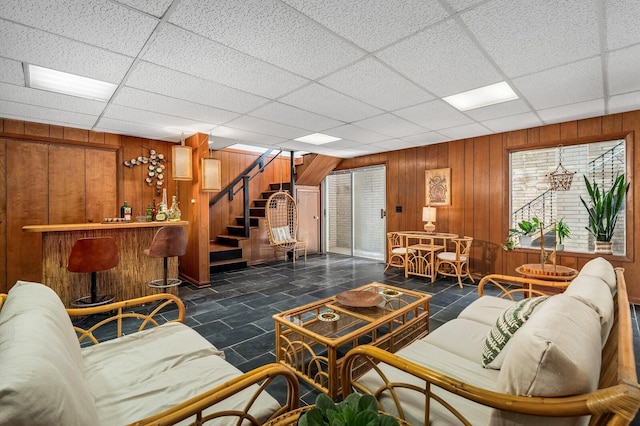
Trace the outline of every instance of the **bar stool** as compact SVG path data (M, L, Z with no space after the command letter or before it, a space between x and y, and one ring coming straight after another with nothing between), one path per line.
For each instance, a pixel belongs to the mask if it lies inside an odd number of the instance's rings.
M111 269L115 267L119 264L119 257L115 239L111 237L93 237L78 239L74 244L69 255L67 266L68 271L76 273L91 273L91 294L74 300L71 304L74 307L88 307L101 305L112 302L114 299L113 295L102 294L98 294L97 287L97 272Z
M186 253L187 241L186 229L182 226L166 226L158 229L152 241L150 248L144 250L144 254L153 258L163 258L164 275L162 279L153 280L147 283L148 287L161 288L166 288L180 285L183 282L177 278L168 278L168 257L181 256Z

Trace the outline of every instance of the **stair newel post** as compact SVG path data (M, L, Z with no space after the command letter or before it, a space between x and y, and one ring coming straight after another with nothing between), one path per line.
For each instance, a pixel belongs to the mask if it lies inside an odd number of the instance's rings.
M294 176L295 169L294 158L294 151L291 151L290 154L290 193L292 197L295 197Z
M243 206L244 215L244 219L243 223L244 227L244 237L250 237L249 227L250 229L250 209L249 194L250 196L249 185L250 179L249 175L243 175L242 180L243 178L243 200L244 208Z

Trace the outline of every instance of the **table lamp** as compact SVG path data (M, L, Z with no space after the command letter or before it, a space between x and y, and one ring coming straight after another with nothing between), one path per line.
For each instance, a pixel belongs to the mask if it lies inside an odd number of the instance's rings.
M424 226L424 231L431 233L435 232L435 226L432 222L436 221L436 207L425 206L427 207L423 207L422 218L423 222L426 222Z

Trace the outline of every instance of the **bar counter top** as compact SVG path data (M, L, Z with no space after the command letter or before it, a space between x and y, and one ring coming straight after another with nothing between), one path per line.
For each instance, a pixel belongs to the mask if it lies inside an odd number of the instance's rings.
M164 221L142 222L128 221L130 222L113 222L91 223L63 224L39 225L31 225L23 226L23 231L28 232L51 232L74 231L95 230L118 229L129 229L154 227L173 226L185 226L190 223L187 221Z

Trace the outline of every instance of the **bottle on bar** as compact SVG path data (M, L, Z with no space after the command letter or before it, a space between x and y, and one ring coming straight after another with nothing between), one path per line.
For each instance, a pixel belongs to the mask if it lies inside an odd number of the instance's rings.
M181 219L181 212L178 206L177 198L174 194L174 196L172 196L172 204L169 210L168 219L170 221L180 221Z
M123 201L125 202L121 208L121 218L122 218L126 221L131 221L132 217L132 207L127 204L127 201Z

